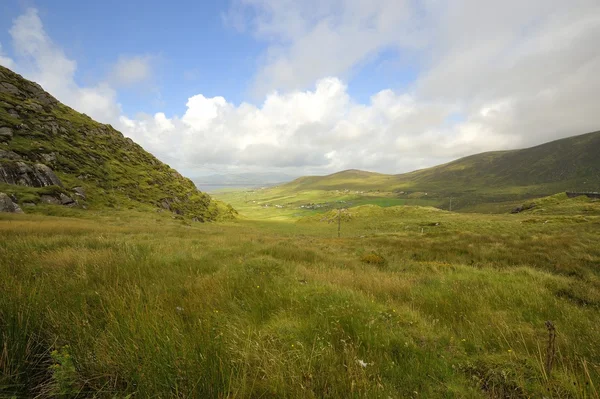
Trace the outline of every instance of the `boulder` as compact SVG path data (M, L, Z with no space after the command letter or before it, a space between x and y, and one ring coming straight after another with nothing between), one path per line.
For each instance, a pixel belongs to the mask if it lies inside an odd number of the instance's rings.
M23 212L19 206L13 202L13 201L8 195L4 193L0 193L0 212L20 213L24 213Z

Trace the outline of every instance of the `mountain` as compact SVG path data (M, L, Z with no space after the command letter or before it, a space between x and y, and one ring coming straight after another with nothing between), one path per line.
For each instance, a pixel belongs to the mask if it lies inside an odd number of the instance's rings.
M7 194L11 200L25 209L47 204L89 208L117 207L122 208L156 208L201 221L208 221L234 214L233 209L213 199L196 188L193 182L159 160L109 125L102 124L62 104L35 83L27 80L8 69L0 66L0 192Z
M553 192L565 190L584 190L591 191L600 189L600 131L561 139L526 149L506 151L489 152L470 156L439 166L396 176L401 182L410 182L417 186L438 188L446 182L452 187L464 190L475 187L498 188L518 187L522 188L526 187L533 192Z
M378 190L392 192L427 192L430 197L467 196L476 197L482 201L497 201L549 195L565 190L580 191L600 191L600 131L554 141L533 147L519 150L488 152L470 156L442 165L403 174L390 175L354 170L348 170L325 176L315 176L301 177L281 187L290 191L315 190Z
M350 189L370 190L385 189L390 187L390 184L395 184L396 180L394 176L372 172L351 169L324 176L307 176L301 177L281 186L282 188L299 191L304 190L331 190L335 189L339 190Z

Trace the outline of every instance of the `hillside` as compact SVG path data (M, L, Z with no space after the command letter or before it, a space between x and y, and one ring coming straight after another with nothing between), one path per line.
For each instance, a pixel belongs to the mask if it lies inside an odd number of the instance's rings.
M353 170L348 170L325 176L314 176L302 177L279 187L282 192L295 192L313 190L357 190L394 192L403 195L418 192L428 193L428 198L462 198L463 205L469 203L508 201L548 195L567 190L586 191L600 191L600 131L567 138L520 150L488 152L470 156L445 164L404 174L390 175Z
M102 124L62 104L35 83L27 80L6 68L0 66L0 192L5 193L24 210L36 211L49 205L56 205L87 208L127 208L154 207L200 221L211 220L232 214L233 210L197 190L194 183L154 157L130 139L125 137L111 126Z
M600 131L554 141L526 149L509 151L488 152L467 157L439 166L396 176L401 182L408 182L418 187L428 187L444 189L444 185L458 189L486 188L528 187L531 192L548 193L565 190L596 191L600 189Z

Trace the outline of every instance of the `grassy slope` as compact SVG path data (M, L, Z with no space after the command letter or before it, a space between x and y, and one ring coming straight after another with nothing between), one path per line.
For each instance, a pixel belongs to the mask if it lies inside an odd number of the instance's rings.
M600 131L559 140L523 150L488 152L467 157L443 165L399 175L389 175L353 170L345 171L326 176L315 176L303 177L276 188L270 192L283 196L303 197L305 192L341 191L366 192L371 197L394 197L409 204L416 204L413 199L427 199L429 205L448 208L450 197L454 198L454 209L485 211L505 211L524 199L544 196L567 190L600 191L600 136ZM356 196L357 201L362 197L363 202L369 202L366 196Z
M417 187L437 189L445 192L470 190L521 192L536 194L548 194L564 190L600 191L600 159L597 155L600 151L600 131L562 139L523 150L491 152L474 155L440 166L397 176L402 182L409 182Z
M64 393L73 396L121 397L131 393L138 397L286 397L293 398L382 397L558 397L597 398L600 384L600 284L598 235L600 230L600 202L580 199L546 198L547 214L528 212L516 215L455 214L431 208L361 206L343 214L342 238L336 238L335 212L291 222L244 221L222 224L184 225L163 214L122 212L104 213L71 210L76 219L29 215L0 215L0 347L0 396ZM558 353L550 376L544 371L547 319L556 324ZM588 210L585 215L578 215L582 203Z
M0 148L6 151L12 151L23 157L26 163L45 162L41 154L55 154L56 160L49 164L65 185L64 189L56 187L38 189L20 186L0 185L0 191L14 194L20 202L39 202L39 196L49 190L60 191L73 195L73 187L84 187L88 200L83 203L92 208L117 207L126 208L155 207L164 201L168 202L172 211L203 220L212 220L231 212L227 207L213 200L207 195L197 190L192 181L180 175L177 171L162 163L138 145L108 125L103 125L80 113L58 102L47 94L48 102L41 102L29 94L23 96L0 93L0 126L13 127L14 138ZM0 67L0 80L14 85L26 93L29 89L36 90L32 83L4 67ZM17 110L21 118L16 118L9 113L9 109ZM24 123L30 128L17 128Z

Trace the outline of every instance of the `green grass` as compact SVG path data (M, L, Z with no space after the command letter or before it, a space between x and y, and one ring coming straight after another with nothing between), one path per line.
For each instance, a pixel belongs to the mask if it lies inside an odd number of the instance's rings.
M600 248L597 244L600 230L600 203L557 198L544 200L568 210L561 213L504 215L456 214L428 207L395 206L386 208L370 205L347 209L342 215L341 238L337 238L337 211L327 211L302 217L201 224L191 224L162 213L73 209L59 217L36 215L0 215L0 396L123 397L286 397L290 398L389 397L553 397L596 398L600 384ZM557 354L551 375L544 370L547 339L545 320L551 320L557 327ZM581 216L573 202L584 202L594 210Z

